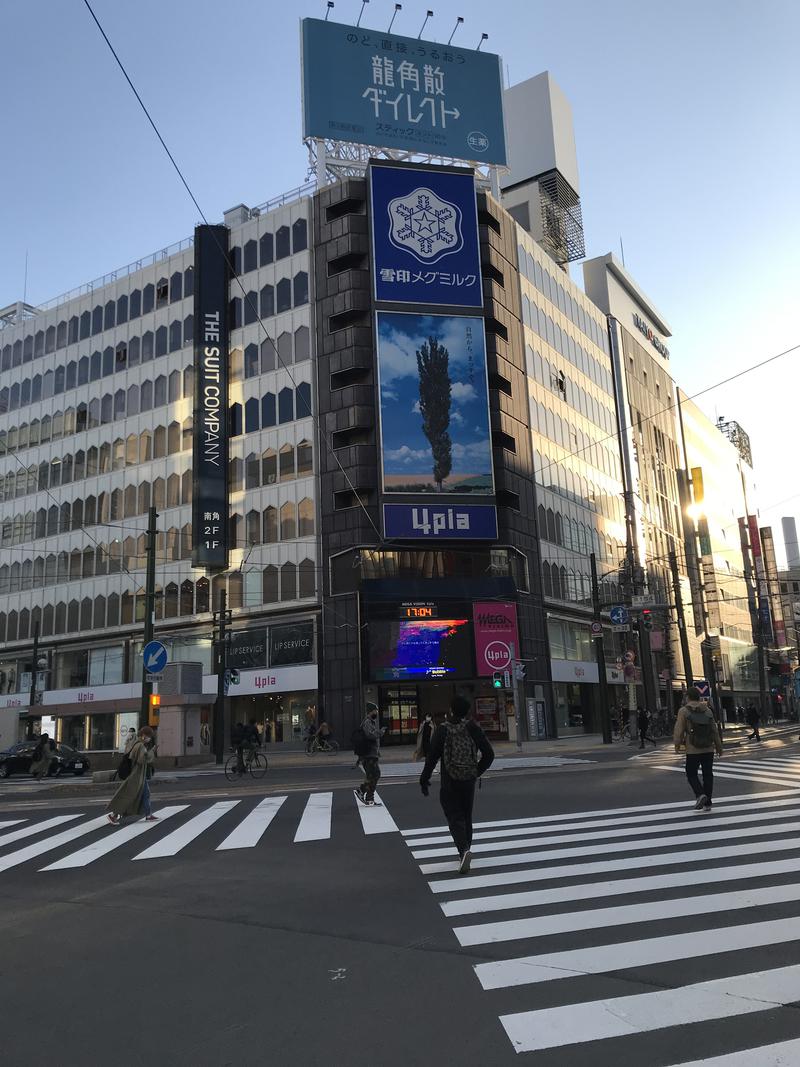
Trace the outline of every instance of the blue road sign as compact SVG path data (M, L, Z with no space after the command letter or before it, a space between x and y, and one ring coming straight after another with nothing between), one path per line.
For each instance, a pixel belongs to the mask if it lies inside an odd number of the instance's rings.
M629 622L628 612L624 606L616 606L611 609L609 613L612 624L617 625L623 625Z
M700 695L701 699L706 700L710 699L711 689L710 683L705 680L695 680L695 685Z
M168 661L168 654L167 649L164 644L159 641L154 640L147 643L144 647L142 652L145 670L149 673L159 674L163 671Z

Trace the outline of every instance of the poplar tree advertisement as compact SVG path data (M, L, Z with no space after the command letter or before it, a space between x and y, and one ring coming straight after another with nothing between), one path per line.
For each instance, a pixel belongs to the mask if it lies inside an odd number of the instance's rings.
M484 496L493 494L492 459L489 420L484 326L482 318L378 312L377 321L384 492L389 493L418 494L452 494Z

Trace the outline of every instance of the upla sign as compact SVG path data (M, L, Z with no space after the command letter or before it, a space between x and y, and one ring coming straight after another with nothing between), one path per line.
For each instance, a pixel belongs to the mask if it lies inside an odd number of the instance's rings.
M477 602L473 604L473 617L477 670L479 676L491 676L495 671L509 669L513 659L519 655L519 642L516 604L509 602L493 602Z

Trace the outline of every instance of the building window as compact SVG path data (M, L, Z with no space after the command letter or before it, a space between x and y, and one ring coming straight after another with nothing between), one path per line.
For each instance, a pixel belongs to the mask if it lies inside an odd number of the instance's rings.
M290 256L290 232L288 226L281 226L277 231L275 237L275 258L278 260Z

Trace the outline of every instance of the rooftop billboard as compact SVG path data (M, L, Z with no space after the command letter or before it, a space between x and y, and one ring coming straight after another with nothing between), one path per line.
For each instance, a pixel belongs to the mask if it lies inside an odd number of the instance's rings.
M303 19L302 28L303 136L344 141L501 165L507 164L502 104L501 64L497 55L316 19Z

